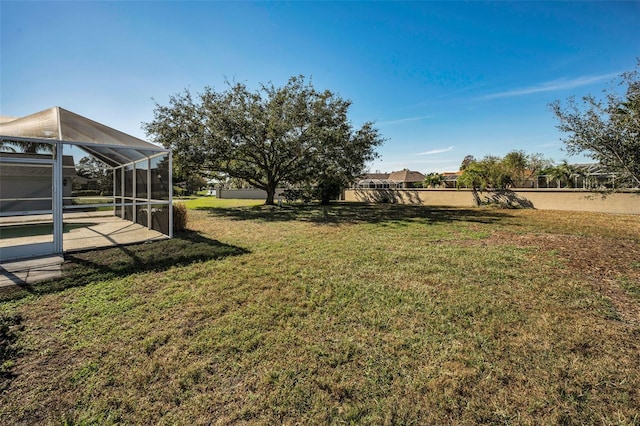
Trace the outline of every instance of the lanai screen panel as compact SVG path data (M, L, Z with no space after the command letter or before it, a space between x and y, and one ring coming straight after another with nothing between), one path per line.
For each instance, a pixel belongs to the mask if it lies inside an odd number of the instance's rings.
M147 159L135 163L135 192L136 214L136 223L145 226L149 226L149 216L150 188L148 176L149 168L148 160Z
M171 189L170 158L169 154L162 154L151 159L150 164L150 174L151 202L154 203L151 207L151 228L169 236L170 224L169 210L171 206L167 202L171 196Z
M124 171L124 219L132 221L134 220L133 212L134 212L133 206L134 198L134 185L133 187L135 170L134 164L129 164L123 167Z
M53 210L52 204L53 196L52 192L53 164L45 164L37 162L30 162L28 158L22 159L0 153L0 209L3 216L18 216L26 212L33 212L30 214L51 214ZM7 162L8 158L19 161Z
M54 227L52 219L54 196L53 189L55 144L44 142L34 143L1 139L0 158L0 260L52 254L55 250L54 237ZM24 220L25 213L32 216L34 220Z

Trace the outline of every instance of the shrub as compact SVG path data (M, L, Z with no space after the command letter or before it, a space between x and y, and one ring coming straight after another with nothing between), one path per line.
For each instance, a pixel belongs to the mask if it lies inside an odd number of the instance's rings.
M188 221L187 208L184 203L173 203L173 228L174 232L178 232L186 230Z
M315 199L319 199L321 204L327 205L333 200L338 200L342 192L342 186L341 181L329 178L325 178L318 184L313 193Z
M72 196L79 196L77 197L84 196L101 196L102 194L100 190L75 190L73 191L72 192Z
M298 200L302 201L304 203L308 203L314 200L319 200L321 204L329 204L330 201L339 199L342 191L342 187L339 182L329 181L320 182L317 186L307 186L297 189L287 189L283 191L283 196L287 202L294 202Z
M292 202L300 200L304 203L308 203L315 198L314 197L313 189L309 188L304 188L300 189L286 189L283 193L284 198L288 202Z

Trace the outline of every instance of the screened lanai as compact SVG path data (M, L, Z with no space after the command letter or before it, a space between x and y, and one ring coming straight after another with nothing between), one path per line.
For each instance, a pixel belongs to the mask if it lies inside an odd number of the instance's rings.
M165 149L99 123L59 107L54 107L22 118L0 117L0 261L56 254L71 250L78 250L172 237L172 218L171 151Z

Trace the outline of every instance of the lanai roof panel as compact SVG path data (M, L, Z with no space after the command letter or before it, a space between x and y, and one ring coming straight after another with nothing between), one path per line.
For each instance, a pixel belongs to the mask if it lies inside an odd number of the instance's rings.
M57 106L27 116L18 118L4 117L0 120L0 136L30 139L55 140L89 146L94 146L96 151L101 151L102 154L111 158L120 164L130 161L134 161L159 152L169 152L164 148L150 143ZM114 153L120 151L118 155Z

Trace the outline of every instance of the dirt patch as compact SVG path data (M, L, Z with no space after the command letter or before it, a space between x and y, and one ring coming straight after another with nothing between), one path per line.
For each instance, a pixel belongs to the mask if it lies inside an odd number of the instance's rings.
M624 321L640 324L640 300L632 296L622 286L622 281L627 281L635 288L640 289L640 244L633 240L607 238L591 236L587 237L569 235L547 234L529 234L521 235L499 231L494 233L487 239L477 241L478 244L493 245L511 245L537 248L540 252L558 256L563 262L565 272L589 283L593 289L611 300L617 312Z

